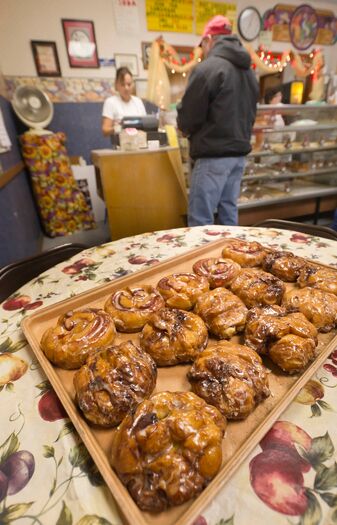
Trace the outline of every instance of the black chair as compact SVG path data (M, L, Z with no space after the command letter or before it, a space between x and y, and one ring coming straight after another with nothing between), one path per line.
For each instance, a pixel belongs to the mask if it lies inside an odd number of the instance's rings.
M28 258L26 258L10 264L0 269L0 302L2 302L23 285L39 275L46 270L78 253L87 248L87 246L79 243L68 243L53 248Z
M255 227L261 227L282 229L291 230L311 235L334 240L337 240L337 232L332 229L328 227L303 223L278 219L267 219L262 221L258 222L253 225Z

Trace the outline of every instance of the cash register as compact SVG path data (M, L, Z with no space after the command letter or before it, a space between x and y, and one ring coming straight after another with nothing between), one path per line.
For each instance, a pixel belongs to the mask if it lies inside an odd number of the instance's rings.
M161 146L167 146L168 144L167 135L165 131L158 131L159 123L158 118L154 115L144 115L142 116L133 116L123 117L121 121L121 125L122 129L129 128L135 128L146 132L147 138L148 141L153 140L158 140Z

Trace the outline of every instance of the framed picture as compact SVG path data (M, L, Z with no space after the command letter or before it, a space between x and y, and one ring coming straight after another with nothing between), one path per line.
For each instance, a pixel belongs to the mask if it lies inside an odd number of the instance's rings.
M130 71L134 77L139 76L137 55L129 54L114 54L116 70L117 69L121 67L127 67Z
M49 41L35 41L31 41L31 45L36 69L38 76L55 77L61 77L61 72L57 50L55 42Z
M149 61L152 44L152 42L142 42L141 44L142 58L143 66L144 70L147 70L149 66Z
M97 47L93 22L86 20L80 20L62 19L62 23L68 56L69 66L75 68L98 68L99 66Z
M296 49L302 50L306 50L314 43L318 29L318 18L315 9L308 5L304 4L296 8L291 17L289 29L291 42Z

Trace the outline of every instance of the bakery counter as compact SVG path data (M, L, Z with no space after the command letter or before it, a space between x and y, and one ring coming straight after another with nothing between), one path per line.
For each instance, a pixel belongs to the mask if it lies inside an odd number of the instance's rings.
M98 190L106 204L110 229L111 239L114 240L133 235L155 230L186 226L187 200L187 195L182 163L179 148L169 147L162 147L158 150L116 151L107 149L101 150L93 150L91 156L96 172Z

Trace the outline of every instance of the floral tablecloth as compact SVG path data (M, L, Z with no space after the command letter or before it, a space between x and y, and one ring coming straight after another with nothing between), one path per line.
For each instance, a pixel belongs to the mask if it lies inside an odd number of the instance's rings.
M295 253L337 267L337 242L288 231L240 227L213 226L180 229L150 233L127 238L89 249L47 271L23 287L1 305L0 334L0 524L79 525L118 525L123 523L114 501L25 340L20 327L21 320L31 312L127 274L137 271L211 241L227 236L258 241L267 246L291 250ZM337 446L337 347L322 366L212 502L195 521L193 525L245 525L249 524L298 525L337 524L337 467L335 450Z

